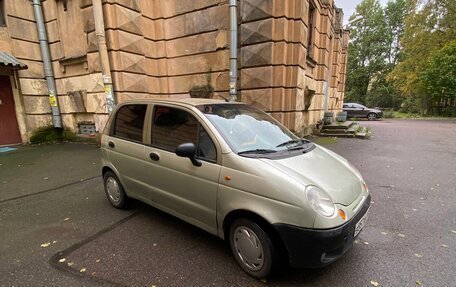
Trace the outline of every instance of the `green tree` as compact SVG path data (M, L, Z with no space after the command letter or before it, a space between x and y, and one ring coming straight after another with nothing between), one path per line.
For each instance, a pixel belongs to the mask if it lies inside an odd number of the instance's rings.
M420 80L422 80L430 101L436 104L431 112L431 113L449 116L456 116L456 40L449 43L439 50L431 54L427 64L421 75Z
M432 82L428 80L431 72L425 72L429 69L435 72L435 66L429 64L438 60L433 58L440 49L456 38L456 1L452 0L429 0L422 2L415 0L410 0L414 10L405 18L405 30L400 42L402 47L399 57L399 61L387 78L406 98L413 98L406 101L409 103L416 103L420 109L422 114L439 114L441 109L433 109L433 107L441 105L440 98L435 95L435 90Z
M349 18L353 23L350 28L351 32L350 37L349 53L345 101L352 101L364 103L371 106L390 107L399 106L401 101L398 91L393 84L387 81L386 77L398 62L401 50L400 39L404 31L404 20L410 8L409 0L401 0L389 1L384 9L377 0L363 0L356 8L356 12Z

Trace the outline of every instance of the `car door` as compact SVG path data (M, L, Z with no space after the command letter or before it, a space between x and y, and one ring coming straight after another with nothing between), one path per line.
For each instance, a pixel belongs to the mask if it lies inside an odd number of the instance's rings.
M365 117L364 114L364 110L362 106L358 104L353 104L353 111L354 117L359 118Z
M113 166L128 196L136 197L137 193L144 189L144 165L143 161L145 150L145 121L147 108L147 104L129 104L120 107L114 116L106 142L104 149L107 153L109 160Z
M220 163L220 157L217 153L217 147L206 126L200 122L192 111L184 108L162 105L155 105L153 109L150 142L145 151L148 158L145 170L146 182L148 186L147 199L149 203L214 234L217 232L216 219L216 210L218 181L221 168ZM201 166L194 166L189 158L178 157L174 152L179 144L193 142L197 148L197 159L203 162Z
M354 108L353 109L353 104L344 104L344 106L343 110L347 112L347 118L352 118L356 117L356 114Z

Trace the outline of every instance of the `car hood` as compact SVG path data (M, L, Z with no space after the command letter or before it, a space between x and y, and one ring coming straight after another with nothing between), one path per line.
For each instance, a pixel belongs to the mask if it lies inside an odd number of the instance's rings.
M334 202L343 205L349 205L359 196L362 191L363 185L363 179L351 168L346 160L336 154L316 145L316 148L309 152L295 156L281 159L259 159L263 162L281 171L285 174L304 185L314 185L319 187L328 193Z

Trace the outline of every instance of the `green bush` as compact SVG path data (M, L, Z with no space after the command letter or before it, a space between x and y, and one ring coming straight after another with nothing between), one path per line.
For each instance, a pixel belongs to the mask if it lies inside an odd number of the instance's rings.
M73 141L76 139L76 135L74 133L67 129L54 128L53 126L44 126L46 127L41 127L34 131L31 137L30 138L30 142L33 144L41 143L45 142L68 141Z

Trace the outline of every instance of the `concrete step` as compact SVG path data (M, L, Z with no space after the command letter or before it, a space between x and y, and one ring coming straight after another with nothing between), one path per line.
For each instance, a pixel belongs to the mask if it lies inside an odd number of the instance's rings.
M344 122L333 122L333 123L329 125L325 125L324 124L323 129L346 129L353 125L353 124L357 124L353 121L348 121Z

